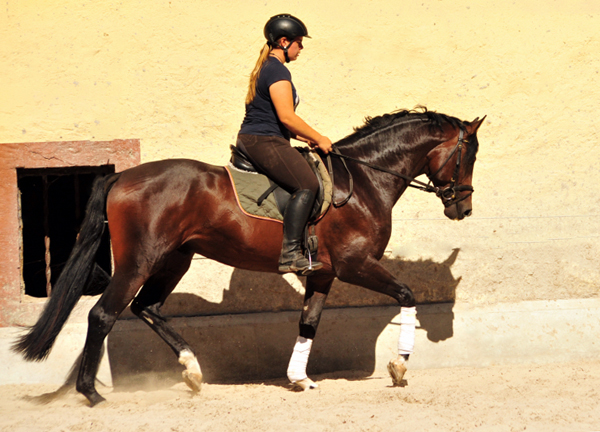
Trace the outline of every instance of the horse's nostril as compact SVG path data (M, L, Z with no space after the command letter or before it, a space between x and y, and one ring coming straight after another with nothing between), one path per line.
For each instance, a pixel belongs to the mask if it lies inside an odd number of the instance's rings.
M473 210L469 209L463 212L464 217L468 217L472 215L472 211Z

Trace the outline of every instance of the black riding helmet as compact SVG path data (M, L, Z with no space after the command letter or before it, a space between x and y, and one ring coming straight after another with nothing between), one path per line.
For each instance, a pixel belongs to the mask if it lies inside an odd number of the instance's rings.
M282 14L271 17L264 27L264 35L270 46L283 49L286 61L289 62L288 49L291 44L284 48L276 42L282 37L286 37L290 42L299 37L305 37L310 38L306 27L302 21L292 15L286 14Z

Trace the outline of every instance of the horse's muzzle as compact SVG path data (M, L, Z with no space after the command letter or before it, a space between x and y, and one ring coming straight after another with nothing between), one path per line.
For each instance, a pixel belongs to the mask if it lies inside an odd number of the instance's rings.
M462 220L466 217L472 216L472 211L471 200L470 199L456 202L449 206L445 208L444 213L449 219L456 220Z

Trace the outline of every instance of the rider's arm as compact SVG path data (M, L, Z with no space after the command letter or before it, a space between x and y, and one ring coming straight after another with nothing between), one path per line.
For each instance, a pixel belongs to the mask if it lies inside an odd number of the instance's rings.
M295 139L299 141L304 142L310 145L311 147L315 145L309 140L308 139L293 133L291 134L291 138Z
M330 139L320 134L311 127L295 113L294 108L291 82L284 80L273 83L269 88L270 95L276 110L278 118L286 127L290 132L300 138L304 138L307 142L316 144L324 153L328 153L331 149L332 144Z

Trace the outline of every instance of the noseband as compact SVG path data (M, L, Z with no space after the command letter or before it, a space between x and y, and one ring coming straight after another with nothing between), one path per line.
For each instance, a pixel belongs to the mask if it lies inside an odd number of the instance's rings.
M387 173L403 179L407 181L407 186L428 192L435 193L442 201L446 208L457 203L462 201L471 196L474 191L472 186L458 184L458 178L460 171L462 149L464 143L468 143L468 140L464 139L464 130L460 128L458 140L456 145L446 160L433 176L428 175L429 181L427 184L407 175L384 168L340 153L336 146L332 146L332 151L327 157L329 174L333 185L334 178L330 155L334 155L340 158L349 176L349 193L347 197L341 201L332 203L336 207L340 207L347 203L353 194L353 178L346 164L345 160L350 160L369 167L373 169ZM457 153L457 159L450 185L442 189L433 185L432 179L445 167L455 153ZM470 192L469 193L457 199L457 193L466 191Z

